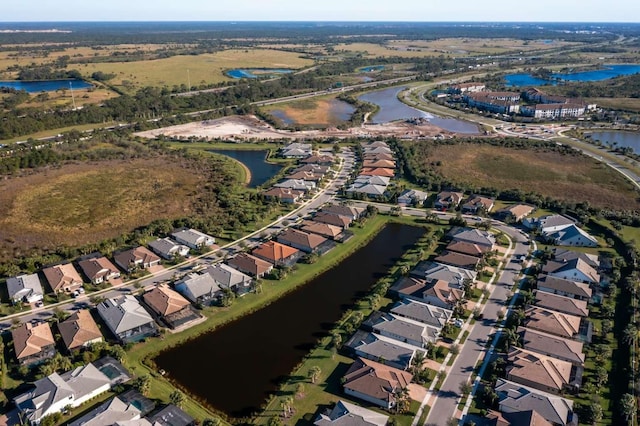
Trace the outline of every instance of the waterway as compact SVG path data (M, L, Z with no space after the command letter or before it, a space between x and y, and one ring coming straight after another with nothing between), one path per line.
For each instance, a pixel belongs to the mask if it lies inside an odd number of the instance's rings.
M230 157L244 164L250 172L251 177L247 187L254 188L260 186L275 176L283 166L277 164L267 163L266 158L269 151L263 150L212 150L212 152Z
M0 81L0 87L12 88L16 90L24 90L29 93L37 93L45 91L52 91L70 89L84 89L92 87L92 85L84 80L74 79L66 79L62 80L54 80L32 81Z
M640 154L640 132L614 131L594 131L589 133L589 134L593 140L597 140L601 142L605 145L610 145L616 147L628 147L632 148L635 154Z
M405 120L415 118L422 118L426 119L432 124L445 130L453 132L469 134L478 134L479 130L476 124L466 121L453 118L445 118L436 116L431 114L411 107L405 104L398 99L398 94L407 87L391 87L385 89L369 92L358 97L357 99L378 105L379 109L370 119L372 123L377 124L400 120Z
M582 71L573 73L552 73L552 79L548 80L532 76L531 74L522 73L505 75L506 86L528 86L555 85L558 81L573 82L579 82L600 81L610 79L615 77L635 74L640 73L640 64L621 64L617 65L604 65L601 69L595 70Z
M333 268L325 272L300 288L258 311L177 347L163 352L155 360L158 366L166 371L170 378L185 387L191 393L205 400L212 406L234 417L244 417L256 412L268 396L276 390L279 384L314 346L318 339L326 335L332 326L355 301L364 296L375 282L384 275L406 250L416 243L424 231L416 227L389 223L370 242ZM267 280L263 285L279 285Z
M271 77L289 73L294 71L290 69L264 68L249 68L247 69L234 69L227 72L227 75L233 78L239 79L243 78L247 78L254 79L262 77Z

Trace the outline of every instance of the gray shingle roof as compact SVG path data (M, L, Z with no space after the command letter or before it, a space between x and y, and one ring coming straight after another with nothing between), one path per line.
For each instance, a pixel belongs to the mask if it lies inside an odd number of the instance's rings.
M6 282L8 291L8 295L10 299L15 300L38 298L42 298L43 292L42 286L38 277L37 274L31 274L29 275L21 275L14 277L8 278Z
M573 401L502 379L499 379L496 384L495 390L499 397L499 403L501 411L508 412L524 411L533 410L537 412L544 418L552 423L564 425L570 422L572 417Z
M117 335L128 330L150 323L154 322L150 315L132 295L125 295L120 297L108 299L98 305L98 312L112 332Z
M357 406L340 400L328 414L322 414L313 422L317 426L384 426L387 424L389 417L380 413Z
M452 315L452 311L431 305L426 304L410 300L397 302L391 310L392 313L437 327L442 327L451 316Z

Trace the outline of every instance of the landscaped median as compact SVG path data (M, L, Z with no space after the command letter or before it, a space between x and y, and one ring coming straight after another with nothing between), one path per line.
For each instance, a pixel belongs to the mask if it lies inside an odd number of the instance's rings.
M136 376L149 375L151 379L149 390L149 397L169 400L169 395L176 389L170 382L161 376L153 366L152 359L163 350L183 343L200 335L211 331L218 327L262 308L288 293L303 285L318 275L334 266L371 240L383 227L388 221L387 217L379 215L367 220L364 226L351 228L354 234L353 238L320 257L315 264L298 264L295 270L282 280L276 281L264 280L258 293L251 293L235 300L232 306L224 308L213 307L205 309L201 312L209 318L204 322L182 332L174 334L165 333L159 338L150 339L143 343L137 344L127 351L126 364ZM196 419L201 420L213 417L213 412L204 402L195 400L188 396L183 404L183 408Z

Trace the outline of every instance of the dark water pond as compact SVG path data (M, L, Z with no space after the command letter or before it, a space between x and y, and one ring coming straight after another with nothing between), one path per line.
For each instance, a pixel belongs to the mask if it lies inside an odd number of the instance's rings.
M55 91L61 89L70 89L70 83L72 89L83 89L91 87L93 86L84 80L72 79L66 79L62 80L31 81L0 81L0 87L5 87L17 90L24 90L29 93L36 93L44 91Z
M605 65L599 70L582 71L573 73L553 73L553 79L548 80L532 76L531 74L522 73L506 75L505 78L507 86L534 86L554 84L558 81L582 82L607 80L618 76L629 75L640 73L640 64L621 64L619 65Z
M461 133L472 134L479 133L478 127L473 123L467 121L450 118L439 117L411 107L405 104L398 99L398 94L406 87L393 87L371 92L359 96L359 99L379 106L378 112L369 119L373 124L379 124L399 120L405 120L415 118L426 118L432 124L448 131Z
M169 377L214 407L234 417L248 416L257 411L269 394L277 390L278 383L289 374L315 344L318 339L326 335L332 326L357 299L365 295L370 288L424 232L422 228L396 224L389 224L368 244L350 256L334 268L322 274L302 287L260 310L223 327L163 353L155 359L158 366L166 371ZM268 281L263 285L278 285Z
M233 78L239 79L242 78L251 78L253 79L261 77L278 75L281 74L286 74L294 71L290 69L264 68L250 68L248 69L234 69L227 72L227 75Z
M616 147L628 147L633 149L634 153L640 154L640 132L614 131L594 131L589 133L592 139L597 140L606 145L610 145Z
M254 188L260 186L275 176L280 170L282 166L266 162L266 157L269 151L263 150L212 150L212 152L230 157L244 164L249 170L251 174L251 178L247 187Z

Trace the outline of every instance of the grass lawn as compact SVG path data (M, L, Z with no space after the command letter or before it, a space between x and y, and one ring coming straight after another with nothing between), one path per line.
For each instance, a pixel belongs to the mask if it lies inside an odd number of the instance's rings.
M585 156L575 155L565 155L554 152L540 152L474 144L434 145L425 161L440 162L441 166L437 168L438 172L451 181L464 185L474 185L481 181L483 186L504 190L517 188L527 192L531 191L555 198L575 202L589 201L591 205L606 208L617 208L623 210L640 208L637 192L630 183L615 171L605 165Z

